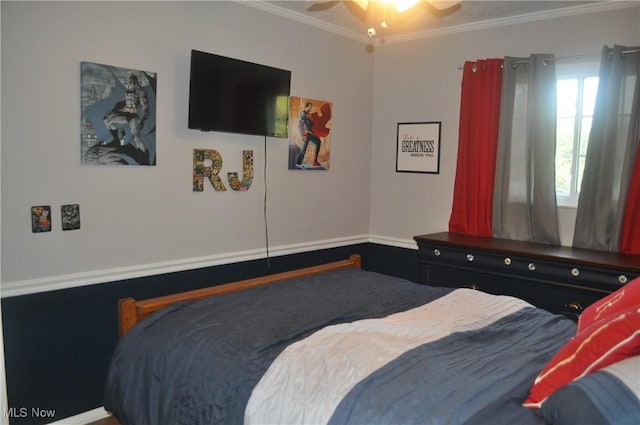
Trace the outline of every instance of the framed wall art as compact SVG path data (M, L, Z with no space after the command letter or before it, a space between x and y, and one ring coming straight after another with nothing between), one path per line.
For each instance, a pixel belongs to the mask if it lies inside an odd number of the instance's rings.
M40 205L36 206L31 206L31 214L32 232L35 233L49 232L52 230L51 211L51 207L48 205Z
M397 141L396 172L426 173L439 174L440 154L441 122L410 122L410 123L397 123Z
M81 156L83 164L118 165L156 165L156 93L157 77L155 72L145 71L86 62L81 62Z
M62 231L75 230L80 229L80 210L78 204L67 204L61 206Z
M289 99L289 128L288 132L289 142L289 153L288 170L330 170L332 113L333 102L292 96Z

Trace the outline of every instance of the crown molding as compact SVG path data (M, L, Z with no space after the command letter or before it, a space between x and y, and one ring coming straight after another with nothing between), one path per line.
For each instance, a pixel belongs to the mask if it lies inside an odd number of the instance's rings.
M385 44L410 41L421 39L494 28L530 22L540 21L571 16L609 11L633 7L638 7L638 1L608 1L606 2L587 4L583 4L559 9L555 9L518 15L502 18L488 20L430 30L391 37L386 38Z
M263 1L233 0L240 4L251 7L324 30L331 32L338 35L358 41L364 44L389 44L416 40L474 31L545 20L577 15L595 13L639 6L637 1L605 1L589 4L583 4L562 8L524 14L501 18L445 27L395 36L386 37L381 39L371 39L365 34L349 30L322 20Z

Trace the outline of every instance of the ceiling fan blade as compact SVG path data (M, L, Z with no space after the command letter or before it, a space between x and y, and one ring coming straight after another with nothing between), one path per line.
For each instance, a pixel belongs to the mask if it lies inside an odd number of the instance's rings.
M429 1L425 1L425 3L429 9L432 14L436 17L444 17L449 15L461 9L462 5L461 2L447 2ZM448 4L446 8L443 7L445 2ZM436 4L441 3L438 5Z
M307 8L307 11L314 12L327 10L333 7L339 3L341 1L327 1L323 2L319 2L315 3Z
M368 7L369 3L369 0L353 0L354 4L355 3L361 8L366 11Z
M427 0L427 3L433 8L439 10L447 10L456 6L460 5L461 1L451 1L431 0Z

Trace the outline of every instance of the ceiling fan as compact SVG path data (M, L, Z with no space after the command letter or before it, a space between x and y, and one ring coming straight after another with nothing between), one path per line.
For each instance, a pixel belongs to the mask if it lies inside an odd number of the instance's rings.
M369 7L373 3L393 4L398 13L404 12L419 3L424 4L436 17L445 16L454 12L461 8L461 1L419 0L398 0L394 1L384 0L379 1L371 0L344 0L340 1L318 1L306 9L311 12L327 10L343 2L351 12L358 17L366 17L366 13Z
M387 28L387 7L397 16L410 9L419 3L425 6L434 17L443 17L451 14L457 11L461 8L461 1L417 0L344 0L340 1L317 1L306 9L311 12L322 11L330 9L342 2L348 10L362 22L371 21L373 14L382 10L384 14L381 24L382 28ZM371 37L375 37L376 33L375 29L372 24L366 33Z

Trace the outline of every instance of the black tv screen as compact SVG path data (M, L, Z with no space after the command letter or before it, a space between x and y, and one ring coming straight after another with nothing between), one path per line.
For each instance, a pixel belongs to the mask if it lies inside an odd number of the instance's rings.
M288 122L288 102L290 91L291 71L284 70L195 50L191 51L190 85L188 127L204 131L215 131L286 138Z

